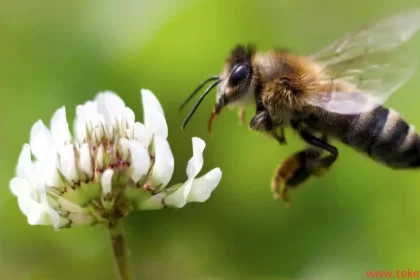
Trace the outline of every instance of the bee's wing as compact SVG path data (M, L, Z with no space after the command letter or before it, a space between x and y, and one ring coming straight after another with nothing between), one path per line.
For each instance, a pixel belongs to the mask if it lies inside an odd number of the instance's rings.
M415 55L411 54L406 44L420 28L420 11L413 11L396 15L392 17L366 25L359 29L349 33L319 52L308 56L323 67L328 77L325 81L320 81L321 87L329 90L308 98L308 103L322 108L326 110L342 114L355 114L369 111L383 103L399 88L409 79L414 72L417 65L417 57L420 56L420 50ZM353 90L342 90L342 84L347 84Z

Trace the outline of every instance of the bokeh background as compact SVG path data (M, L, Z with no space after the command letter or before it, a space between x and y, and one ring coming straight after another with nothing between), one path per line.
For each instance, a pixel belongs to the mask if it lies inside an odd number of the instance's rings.
M34 227L28 225L8 187L22 145L29 140L29 128L39 118L47 123L57 108L66 104L69 120L73 119L75 106L93 98L98 91L111 90L119 93L142 121L142 115L139 90L143 88L151 89L159 98L166 113L170 131L169 140L176 159L174 182L185 181L185 165L191 155L191 136L199 136L206 141L204 172L218 165L223 171L223 180L207 203L189 205L183 209L132 213L127 220L128 240L132 255L133 267L137 279L366 279L366 270L420 269L420 203L420 171L393 172L338 143L341 155L334 169L323 178L311 180L298 190L291 193L294 204L291 209L285 209L282 203L272 199L269 182L278 163L304 144L288 130L288 146L282 147L267 137L250 132L246 126L239 126L235 111L226 111L216 120L213 137L207 134L206 123L214 102L214 95L205 101L185 131L180 131L180 125L187 112L180 114L177 108L187 94L204 78L220 71L227 53L235 44L253 42L263 51L275 47L286 47L300 54L308 54L324 46L353 28L372 19L408 9L420 8L419 0L393 1L278 0L274 1L231 0L87 1L41 1L2 1L0 5L0 132L0 279L114 279L114 267L107 231L96 228L80 228L56 232L50 227ZM386 103L397 110L411 123L420 125L420 72Z

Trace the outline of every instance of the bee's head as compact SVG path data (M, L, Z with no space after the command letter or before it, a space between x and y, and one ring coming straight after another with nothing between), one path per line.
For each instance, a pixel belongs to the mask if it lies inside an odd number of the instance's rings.
M255 55L255 47L251 45L246 46L238 45L231 52L226 61L224 69L221 75L211 76L199 85L197 89L189 96L181 106L181 110L201 88L210 81L214 81L207 89L200 98L190 113L186 118L182 126L183 129L204 98L213 88L217 86L216 104L215 104L209 123L209 131L211 128L211 124L215 117L220 113L221 109L227 106L231 107L236 105L240 106L244 106L251 101L254 94L255 88L253 64L253 60Z
M228 58L227 57L225 68L220 77L221 82L219 83L217 91L216 104L214 110L217 115L222 108L229 105L233 106L238 105L243 105L249 101L253 95L254 91L254 85L253 81L254 77L253 72L253 61L255 53L255 48L251 45L246 46L238 45L231 52Z

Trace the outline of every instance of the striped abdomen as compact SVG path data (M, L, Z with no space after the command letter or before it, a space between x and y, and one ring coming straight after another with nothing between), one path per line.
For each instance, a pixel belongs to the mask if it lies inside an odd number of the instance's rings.
M414 126L410 125L404 120L393 110L380 106L372 111L358 115L342 117L339 118L344 126L340 126L343 130L341 135L337 135L343 142L367 154L372 158L393 168L412 168L420 166L420 137L416 132Z

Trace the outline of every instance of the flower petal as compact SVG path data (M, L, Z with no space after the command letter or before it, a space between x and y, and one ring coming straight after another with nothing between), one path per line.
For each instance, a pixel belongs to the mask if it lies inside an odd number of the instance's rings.
M102 116L97 113L97 101L89 101L82 105L78 105L76 108L76 117L74 121L74 125L75 137L80 143L86 141L89 135L92 131L95 126L99 124Z
M155 195L144 201L139 205L138 204L139 209L146 210L156 210L161 209L165 206L164 199L164 193L160 193Z
M183 196L184 200L186 200L191 190L192 185L192 181L198 174L201 170L203 165L203 156L202 154L204 150L205 146L205 142L201 139L197 137L193 137L192 139L193 151L193 155L191 159L189 161L187 167L187 171L186 171L188 178L187 182L184 184L183 189Z
M121 138L119 142L120 146L119 149L120 155L121 153L122 160L128 160L130 154L129 151L129 140L126 138Z
M68 124L67 122L66 113L65 107L63 106L55 112L51 120L51 124L50 125L51 129L52 139L54 143L57 147L61 147L66 144L70 144L71 137Z
M135 115L133 111L130 108L126 107L125 106L123 113L124 118L125 122L123 128L125 129L129 129L133 127L135 122Z
M144 175L146 175L150 167L150 159L149 154L145 147L138 141L133 140L129 140L129 148L131 156L131 178L132 178L134 182L138 182Z
M164 115L164 111L160 103L156 97L150 90L146 89L142 89L141 91L143 108L144 108L145 112L147 110L154 111L162 115Z
M177 190L167 196L164 201L166 205L171 207L180 208L184 207L186 205L187 201L186 197L184 195L185 188L189 188L190 190L192 183L193 179L189 179L188 181L183 184L178 184L170 187L169 189L177 189Z
M103 137L108 137L108 139L112 139L110 134L112 134L112 126L107 127L105 124L104 117L103 115L97 115L96 117L89 120L88 119L89 124L88 128L88 132L91 139L90 140L95 144L99 143L104 140Z
M104 167L105 161L105 157L103 145L99 145L96 152L95 163L96 163L95 170L99 170L99 171L103 169Z
M48 147L48 148L42 161L40 161L36 162L36 167L40 170L39 173L43 180L41 183L47 186L59 186L61 181L58 172L58 160L57 153L55 147L52 146Z
M144 124L137 122L136 122L134 126L134 139L139 141L147 148L149 147L151 139L152 138L149 132L144 125Z
M32 196L33 191L34 193L34 188L33 188L28 180L19 177L15 177L10 180L9 185L11 191L14 195L18 197L21 196Z
M36 158L41 160L45 154L46 150L47 150L51 143L51 133L47 127L45 126L41 120L39 120L32 126L30 136L30 144L31 150L33 154Z
M98 113L103 115L105 118L105 122L115 125L119 122L116 121L120 121L124 112L125 105L123 100L117 95L111 91L105 91L98 94L96 98L97 103Z
M205 146L205 142L201 139L197 137L193 137L192 139L193 149L193 155L191 159L189 161L187 167L187 174L188 178L192 178L196 177L201 170L203 165L203 154L202 156Z
M87 143L83 143L81 147L79 153L79 158L81 171L88 175L90 177L94 176L93 175L92 164L92 158L91 156L89 147Z
M74 125L73 125L75 140L76 138L78 142L81 143L85 142L87 139L87 130L86 123L82 118L76 117L75 121L74 119Z
M41 188L40 191L40 201L41 205L45 207L48 212L49 218L50 219L53 226L56 230L59 227L61 222L62 222L66 223L66 219L62 217L60 217L59 213L52 208L49 204L48 202L46 193L45 188Z
M112 181L113 173L114 173L113 169L106 169L102 175L101 180L102 192L103 196L105 196L112 191Z
M165 138L156 136L154 138L154 147L155 161L152 172L152 185L155 187L165 187L169 182L173 174L174 168L174 158L169 145Z
M62 173L66 178L67 180L72 181L78 181L79 178L76 165L76 160L74 152L74 146L72 145L66 145L59 151L60 169Z
M203 202L207 200L212 192L220 182L222 175L220 168L215 168L203 176L197 179L193 180L191 188L187 198L187 202Z
M29 144L25 144L23 147L19 156L18 163L16 169L16 173L18 177L21 177L27 179L31 179L33 175L33 165L31 159L31 152Z
M53 225L53 220L51 216L50 210L49 210L47 205L42 204L29 197L24 196L22 197L18 197L18 203L20 208L23 213L27 218L30 225Z
M156 135L160 136L166 139L168 135L168 129L165 118L163 110L159 102L152 92L144 89L141 91L143 107L144 115L144 123L149 132Z
M144 122L146 127L150 134L159 136L165 139L168 137L168 129L165 117L162 115L156 112L152 111L145 111L145 115Z
M98 105L98 113L104 115L105 117L105 121L108 122L112 120L112 119L116 117L120 117L124 110L125 106L124 101L118 95L111 91L107 90L99 93L98 94L95 99Z

